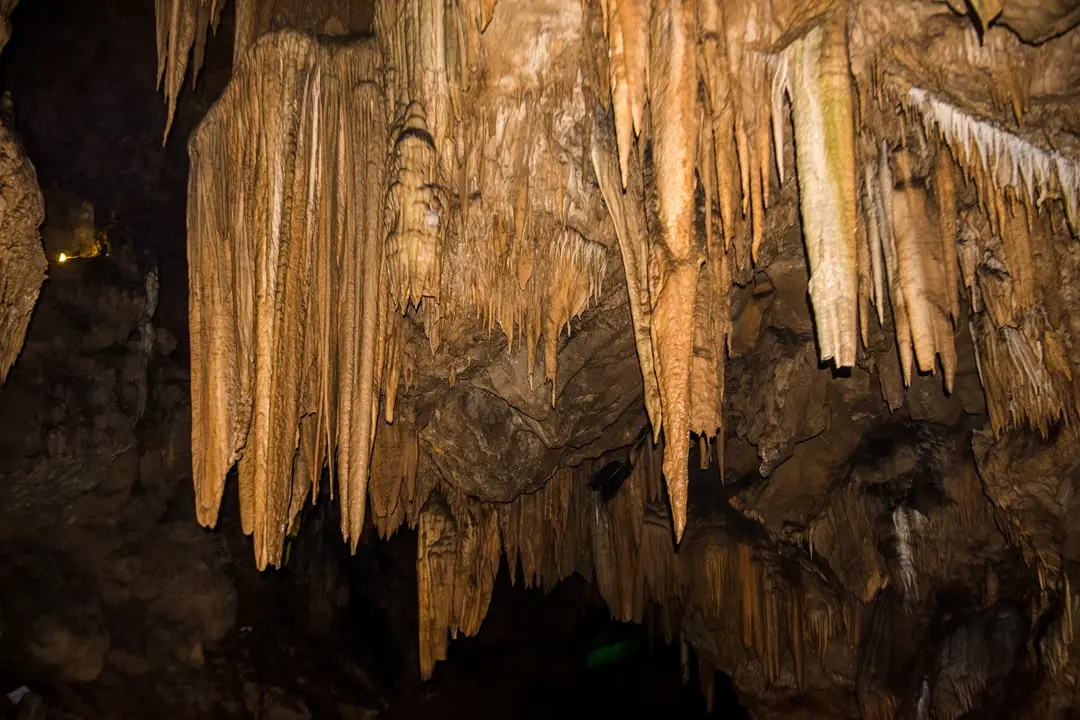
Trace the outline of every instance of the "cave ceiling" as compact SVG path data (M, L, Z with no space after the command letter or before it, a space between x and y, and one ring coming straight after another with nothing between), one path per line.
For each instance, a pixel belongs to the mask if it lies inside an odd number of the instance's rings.
M344 539L355 549L368 517L385 538L403 524L417 528L422 672L445 656L449 634L477 632L503 553L531 585L549 585L576 571L593 578L615 616L640 622L655 605L667 630L695 647L702 668L727 670L742 693L850 685L862 717L887 717L929 703L935 717L961 717L1009 669L973 659L1033 642L1046 682L1075 687L1070 571L1080 570L1079 507L1072 498L1080 383L1080 2L1024 0L403 0L236 0L232 81L191 136L188 211L193 470L199 522L215 524L231 468L258 568L282 564L284 543L321 480L333 483ZM0 374L13 360L45 268L34 241L41 200L5 188L0 249ZM208 34L217 31L225 0L157 0L157 75L168 109L166 143L181 88L198 77ZM975 615L931 645L918 645L943 587L966 586ZM12 150L2 157L35 189L32 168ZM1017 570L999 571L989 559L1015 558Z

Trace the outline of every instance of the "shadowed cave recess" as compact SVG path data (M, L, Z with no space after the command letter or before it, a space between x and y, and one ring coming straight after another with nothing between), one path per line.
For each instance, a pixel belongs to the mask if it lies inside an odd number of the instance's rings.
M1080 719L1080 651L1072 619L1080 607L1080 436L1080 2L1051 0L0 0L0 675L0 719L209 718L266 720L522 717L973 719Z

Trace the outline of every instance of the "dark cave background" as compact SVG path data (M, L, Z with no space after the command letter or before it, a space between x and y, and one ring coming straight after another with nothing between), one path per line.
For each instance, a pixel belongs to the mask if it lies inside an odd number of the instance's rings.
M13 38L0 59L1 87L12 94L16 124L43 188L67 191L94 203L97 227L107 227L121 258L98 258L51 269L21 357L0 397L0 429L0 516L0 717L159 717L360 718L375 710L384 718L544 717L585 713L593 717L692 717L706 714L693 663L689 684L682 684L679 649L645 627L614 623L595 590L575 575L548 594L511 582L505 560L480 635L454 641L431 682L419 682L414 532L403 531L383 543L370 528L355 557L340 540L336 507L327 495L306 511L286 568L261 574L254 569L249 540L241 534L234 488L227 488L219 528L209 532L196 526L190 468L187 392L186 138L228 82L232 57L231 4L227 6L196 86L184 86L169 142L162 144L166 106L155 88L154 3L142 0L23 0L13 14ZM149 361L147 415L133 416L119 372L131 328L125 298L135 297L142 275L157 264L162 297L153 322L176 338L176 350ZM82 647L79 639L104 637L103 666L91 681L54 674L24 647ZM193 630L171 631L169 621L187 628L183 605L211 598L232 610L232 623L178 661L171 643L187 649ZM86 454L81 427L107 425L119 451L100 468ZM5 710L3 694L25 684L56 712L27 716L27 703ZM587 652L604 643L624 643L629 655L605 668L586 668ZM727 678L717 675L716 715L743 717ZM52 503L51 480L71 489L72 503ZM103 327L116 336L91 346L85 338ZM228 585L187 578L191 567ZM20 477L44 480L20 496ZM60 623L67 646L42 629ZM168 609L170 593L182 607Z

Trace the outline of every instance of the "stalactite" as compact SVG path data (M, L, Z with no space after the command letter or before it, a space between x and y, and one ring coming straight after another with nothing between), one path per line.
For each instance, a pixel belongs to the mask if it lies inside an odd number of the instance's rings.
M912 350L912 328L901 281L900 258L897 248L891 193L894 185L887 146L883 141L878 151L875 172L868 172L868 189L881 249L894 325L894 329L900 358L900 367L904 384L910 385L914 358Z
M872 159L864 163L863 197L864 203L864 224L866 229L867 255L871 285L869 289L871 298L874 303L879 324L883 324L887 300L886 293L885 244L892 245L892 228L887 219L878 176L876 159L878 154L872 140L864 144L864 153Z
M1065 351L1067 341L1059 329L1054 327L1046 308L1057 304L1060 290L1055 281L1047 276L1036 279L1035 257L1046 256L1052 236L1046 215L1032 219L1018 215L1012 200L1006 200L1008 208L996 232L978 210L968 211L963 222L965 252L961 254L963 273L971 294L972 316L969 327L976 351L977 368L981 379L994 432L999 435L1011 427L1025 423L1045 434L1053 423L1062 418L1075 417L1080 411L1076 391L1077 371Z
M945 289L950 314L955 323L960 318L959 295L960 291L959 278L959 265L957 243L958 234L955 180L952 157L941 147L935 154L935 171L933 181L933 187L937 208L942 248L942 265L945 276Z
M288 31L263 37L237 70L232 84L193 136L189 207L189 262L191 281L193 460L200 523L214 525L227 469L240 460L241 509L246 531L254 532L258 567L279 563L283 536L290 519L293 466L301 417L317 415L315 435L299 447L313 479L324 458L330 457L342 504L342 533L356 545L364 517L368 469L382 377L381 356L387 328L383 250L386 114L378 84L379 58L373 43L329 47Z
M809 292L814 312L820 357L824 361L832 359L837 367L852 366L855 361L857 324L856 212L855 193L853 92L848 62L845 12L836 11L785 50L780 76L791 99L803 225L810 270Z
M435 663L446 658L449 639L447 634L452 625L454 576L456 568L456 541L452 518L444 500L440 496L437 503L434 498L420 514L417 548L417 571L420 665L421 678L429 678L433 671Z
M1056 193L1063 203L1066 217L1074 235L1080 234L1080 162L1057 151L1042 149L1021 138L933 96L922 88L912 87L907 95L907 103L919 113L928 131L937 130L948 144L957 160L962 166L985 177L990 183L990 192L999 197L1009 186L1032 207L1043 204ZM984 196L983 201L989 206L995 200Z
M630 171L629 162L634 140L643 130L645 105L648 91L649 47L649 25L651 9L648 0L607 0L604 9L605 33L608 39L610 83L612 95L621 181L622 188L627 189Z
M955 346L949 314L950 305L940 229L924 189L913 184L909 173L905 171L904 186L900 191L881 187L882 193L890 192L885 201L891 203L892 235L895 246L896 294L903 296L903 301L894 305L894 319L899 327L909 327L914 355L921 372L933 372L940 356L947 391L951 392L956 362ZM903 322L895 318L899 312L906 312L907 320ZM902 152L898 161L905 167L909 161ZM905 380L910 383L910 370L905 367ZM901 349L901 356L908 357L911 352ZM898 342L905 342L898 336Z
M391 292L399 309L404 311L410 303L418 306L426 296L438 301L441 278L441 255L444 223L449 213L445 194L435 180L438 161L433 139L428 131L422 107L415 101L406 106L404 114L393 131L395 138L391 153L390 184L388 193L387 252Z
M708 109L708 138L712 145L712 154L717 184L717 192L725 247L729 246L734 232L736 154L734 141L735 135L735 111L733 101L733 79L730 72L722 4L709 0L698 2L701 61L707 70L703 78L707 91ZM712 202L711 193L706 194L706 207L711 208Z
M651 23L649 83L661 243L652 247L651 262L655 264L655 284L650 287L653 310L652 336L657 358L659 388L663 410L666 447L664 472L673 513L676 539L681 538L686 522L690 411L690 374L694 335L694 306L701 260L693 230L695 152L698 138L696 31L695 5L691 0L659 0Z
M663 410L661 406L654 349L651 336L652 310L649 294L649 243L644 206L644 188L641 169L633 156L629 157L626 172L625 192L621 192L616 182L618 176L615 164L615 146L605 124L599 118L592 129L590 154L597 179L617 235L634 325L635 341L644 384L645 405L656 440L662 426Z
M721 241L714 240L708 248L708 259L699 275L695 306L694 339L690 388L691 401L690 430L698 435L704 443L708 438L717 437L716 450L720 476L723 477L723 438L724 378L728 340L731 330L731 281L728 254ZM709 462L708 446L701 454L702 467L707 467Z
M419 448L412 408L401 414L393 424L384 424L377 434L373 449L368 490L371 502L370 506L371 516L380 536L385 539L392 535L405 519L408 505L415 498L419 457Z

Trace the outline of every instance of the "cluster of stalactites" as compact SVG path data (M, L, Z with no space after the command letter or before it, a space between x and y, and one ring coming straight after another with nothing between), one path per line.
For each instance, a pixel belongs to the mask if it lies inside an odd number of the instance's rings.
M192 137L188 209L192 375L192 449L199 521L215 524L227 471L237 460L243 528L254 536L257 565L280 564L284 535L329 461L341 504L343 534L355 546L364 520L369 464L384 374L387 379L387 415L391 414L401 366L401 329L388 309L383 220L388 116L380 82L380 56L373 43L324 45L296 32L264 35L235 70L232 83Z
M867 341L871 314L869 304L875 305L877 322L884 323L886 307L891 307L904 384L910 384L914 372L935 373L940 359L946 389L951 392L956 364L954 325L959 319L956 204L953 165L947 153L937 153L934 175L929 179L912 177L912 159L906 149L893 154L885 141L879 145L864 135L862 145L864 228L858 247L860 330L863 341ZM930 183L933 194L925 189Z
M201 69L204 58L208 31L216 32L226 0L155 0L157 61L157 81L159 89L164 92L167 104L167 120L164 134L167 139L175 115L177 100L188 70L189 58L193 52L192 69L193 84Z
M649 446L642 449L632 473L612 500L606 501L589 484L589 463L575 468L560 468L540 490L504 504L481 503L441 485L419 513L418 577L421 626L420 638L421 672L428 678L436 662L444 658L450 636L475 634L485 616L502 552L506 555L513 583L521 572L527 586L550 588L574 572L596 582L613 615L621 620L641 622L648 600L677 600L681 592L671 540L671 524L665 507L647 505L658 501L661 491L661 453ZM431 492L421 478L421 496Z
M545 334L545 379L554 382L553 354L560 332L596 298L607 268L604 250L565 228L569 182L550 153L552 137L542 137L542 110L527 107L509 124L495 128L486 118L506 114L506 107L479 107L484 37L495 11L495 0L475 0L447 7L441 0L375 3L373 21L385 67L383 91L394 116L389 137L390 172L387 197L386 242L391 300L400 313L429 301L419 314L434 350L440 344L440 319L479 313L489 329L498 323L513 344L520 338L533 353L541 334ZM157 0L158 75L168 102L167 136L192 54L192 78L202 66L208 32L216 30L225 0ZM233 64L239 64L257 38L268 31L286 28L338 35L363 29L361 14L348 0L321 2L240 0L237 4ZM560 73L544 93L553 98L572 95ZM535 199L561 197L554 210ZM501 165L503 156L516 158L510 173ZM471 173L481 178L479 188L466 187ZM574 103L584 108L579 79ZM521 288L510 288L509 277L516 278ZM453 253L457 262L442 259ZM449 187L457 191L456 205Z
M1080 413L1080 386L1070 349L1076 340L1070 337L1056 263L1055 243L1070 243L1053 200L1059 200L1068 228L1075 236L1080 218L1080 163L1056 151L1045 150L930 95L919 88L909 90L906 104L920 116L928 136L941 138L943 147L937 151L934 183L946 276L947 303L956 318L956 290L961 282L969 292L971 316L970 327L992 427L997 434L1023 423L1045 433L1054 422ZM957 211L953 161L960 166L965 182L974 186L978 205Z
M603 0L602 4L615 132L614 147L593 149L594 168L617 230L630 292L650 418L657 438L662 426L667 450L665 474L678 538L685 528L690 431L709 437L722 433L723 366L730 320L728 248L735 247L735 258L746 258L740 247L749 241L751 258L755 259L764 233L774 153L783 183L783 99L790 98L796 138L796 167L800 178L803 224L810 267L810 292L822 358L843 367L855 364L857 315L856 212L853 94L848 56L845 11L826 2L806 3L794 9L747 1L719 3L713 0ZM626 205L642 204L633 144L647 127L652 148L658 232L645 232L641 213ZM706 191L706 239L694 237L695 179ZM785 31L812 20L809 30L781 51L775 45ZM602 155L615 152L618 160L617 186ZM713 238L713 200L719 207L722 242Z
M1055 312L1058 277L1053 262L1053 236L1046 216L1029 217L1030 211L1011 200L1006 201L1011 212L994 232L982 214L971 210L964 215L961 260L964 281L970 292L972 315L970 329L992 426L998 436L1011 427L1027 424L1045 434L1053 423L1080 414L1080 378L1066 348L1072 348L1065 319Z
M710 437L717 429L722 398L722 346L714 361L700 342L727 331L728 308L702 312L701 279L695 298L693 275L711 276L712 296L724 298L732 274L722 249L734 245L734 264L757 257L769 200L771 160L784 182L784 101L789 99L804 237L810 273L809 289L821 359L840 367L854 365L859 337L866 345L872 316L883 326L890 309L905 384L916 374L941 371L946 389L951 391L957 363L954 333L960 322L961 235L973 233L958 218L955 164L974 185L991 235L1002 238L1011 280L1007 291L984 279L971 324L993 423L998 431L1021 421L1042 429L1075 409L1070 343L1039 311L1031 282L1031 218L1044 209L1052 227L1058 200L1075 235L1080 215L1080 164L1058 151L1045 150L913 87L899 103L922 118L928 136L939 134L949 149L934 152L927 176L914 177L916 164L925 173L926 160L883 139L899 123L874 119L869 95L856 107L844 8L829 1L781 4L703 0L602 0L615 139L593 138L593 165L621 245L649 414L656 433L663 426L668 453L665 473L679 537L685 518L687 430ZM649 234L642 210L641 149L652 142L658 228ZM706 197L706 240L692 238L694 172ZM699 392L707 363L720 368L721 392ZM719 209L723 246L713 242L713 200ZM979 309L1011 302L1009 319ZM702 333L700 322L720 318Z
M255 533L259 566L279 562L282 535L328 460L343 503L343 532L355 543L363 520L366 479L384 369L388 420L403 368L405 324L391 318L417 306L434 351L441 330L460 327L459 319L477 314L490 331L499 324L512 342L525 344L531 365L539 347L554 394L556 349L560 333L599 296L606 271L606 247L585 238L568 221L570 185L581 188L580 177L564 177L566 158L554 154L566 144L533 108L494 126L451 116L448 96L475 86L482 31L491 22L494 2L442 10L427 0L399 5L376 5L377 45L354 42L324 45L290 34L252 44L253 34L295 24L286 3L269 13L258 3L239 3L234 81L194 137L189 232L194 297L215 298L192 306L194 351L206 357L195 381L196 429L193 443L201 522L215 522L226 470L239 460L244 529ZM197 74L208 29L216 26L220 2L180 0L158 3L159 63L172 114L193 45ZM540 100L570 98L560 116L585 116L580 73L568 87L561 72ZM255 166L252 159L271 157L303 169L308 184L283 191L271 164ZM304 257L315 276L294 276L264 234ZM374 69L382 56L386 71L352 79L335 66L360 57ZM488 113L505 115L510 99L490 94ZM280 214L266 213L268 187L282 195ZM475 189L463 183L469 167L479 170ZM281 325L301 315L299 335ZM283 103L295 116L286 124L276 108ZM245 270L249 262L266 263L264 271ZM459 188L456 206L444 187ZM359 240L347 248L344 232ZM462 158L454 139L465 142Z
M982 204L995 230L1006 217L1005 196L1009 191L1014 198L1022 199L1030 210L1043 209L1049 199L1059 199L1063 204L1066 218L1074 236L1080 234L1080 161L1054 150L1042 149L988 121L979 119L917 87L911 87L905 103L920 115L928 134L939 133L965 171L967 179L974 182Z
M166 139L174 118L178 97L190 65L193 86L204 62L208 33L216 33L226 0L155 0L157 52L157 82L167 98L168 112L165 134ZM248 51L263 34L272 30L292 29L327 35L343 35L367 29L368 16L362 3L349 0L235 0L233 56L234 66L239 64Z
M656 441L663 427L667 448L665 473L677 538L682 536L686 519L691 392L690 388L698 278L702 257L693 229L696 157L698 138L696 27L694 3L681 0L661 0L653 8L648 0L610 0L602 3L603 23L609 46L609 68L619 166L618 175L612 172L611 146L599 147L595 136L591 154L598 179L616 227L626 273L646 391L646 402ZM638 179L639 167L631 165L631 146L634 136L643 130L645 102L650 107L659 225L658 238L649 234L640 206L645 202L643 183Z
M510 6L493 24L495 3L474 1L450 6L436 0L411 0L405 3L377 2L374 10L375 29L387 64L386 96L399 113L392 136L387 248L393 301L399 309L422 305L419 315L434 352L449 327L459 327L461 318L478 316L488 332L500 327L511 346L525 344L530 370L543 335L544 380L551 381L554 403L557 341L572 319L598 299L606 270L606 248L582 236L567 220L573 188L581 185L558 150L567 146L562 123L586 114L580 77L567 78L564 67L552 68L535 78L523 78L526 69L499 67L504 77L481 75L481 62L487 42L499 43L511 30L514 8ZM491 90L502 82L538 84L521 97ZM537 55L536 63L555 60Z
M813 572L800 572L792 579L776 565L757 559L754 547L712 527L676 554L669 511L662 499L662 454L646 442L631 473L614 496L607 500L589 486L589 465L560 469L540 490L505 504L481 504L444 488L437 491L419 513L418 571L421 629L421 667L425 678L445 655L450 635L476 633L487 609L501 554L505 553L515 579L519 568L527 585L549 587L575 572L594 582L615 619L642 622L650 605L662 608L669 642L677 632L699 648L703 688L708 696L713 669L732 669L748 659L757 660L768 682L777 682L788 667L800 684L805 681L807 657L825 658L832 640L840 636L856 647L859 641L859 606L839 603ZM682 608L693 608L704 620L704 628L679 617ZM719 656L707 648L721 649Z

